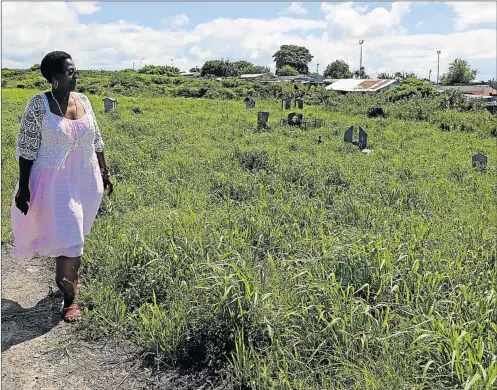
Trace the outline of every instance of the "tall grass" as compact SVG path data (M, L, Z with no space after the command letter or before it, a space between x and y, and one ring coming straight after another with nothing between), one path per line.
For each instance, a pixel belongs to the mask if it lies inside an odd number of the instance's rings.
M305 106L304 117L325 118L328 127L306 131L278 127L279 118L286 116L277 100L259 100L255 111L246 110L242 101L119 97L119 113L104 114L100 96L91 97L107 147L106 151L115 179L115 191L105 217L98 218L85 245L85 260L82 277L87 287L81 299L86 313L82 329L88 337L120 337L132 340L150 354L151 363L163 366L211 370L212 374L239 389L491 389L497 385L497 287L495 172L497 155L494 142L475 120L475 132L446 132L436 124L392 119L367 119L365 115L339 113L322 106ZM19 115L33 92L4 89L2 114L2 242L11 240L9 209L17 173L14 150ZM368 157L343 140L343 132L354 123L368 130L372 154ZM489 156L489 167L484 173L471 168L471 156L479 149ZM258 109L269 111L271 131L255 132Z

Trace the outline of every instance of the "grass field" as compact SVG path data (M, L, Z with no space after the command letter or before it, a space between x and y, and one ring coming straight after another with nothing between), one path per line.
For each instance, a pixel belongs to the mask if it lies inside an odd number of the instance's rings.
M89 337L120 337L130 339L149 353L150 363L199 370L207 368L216 379L241 389L489 389L497 387L497 259L496 140L477 128L475 132L443 131L429 122L392 119L371 119L334 112L318 106L305 106L304 117L326 118L326 128L303 131L277 125L284 115L277 100L258 100L255 111L246 110L242 101L169 98L119 98L119 114L104 114L101 97L90 95L106 145L106 152L115 180L115 194L105 204L107 215L97 220L85 245L85 261L82 277L87 286L82 297L87 317L80 328ZM10 205L18 171L14 155L19 118L34 91L3 89L2 96L2 242L11 242ZM343 141L343 132L354 123L367 129L372 153L369 157ZM270 111L271 132L254 132L258 110ZM479 150L488 155L490 165L485 173L471 168L471 157ZM453 113L460 116L477 114Z

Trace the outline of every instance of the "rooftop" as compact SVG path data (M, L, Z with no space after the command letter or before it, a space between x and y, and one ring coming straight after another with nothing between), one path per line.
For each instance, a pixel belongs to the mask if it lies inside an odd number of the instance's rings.
M339 79L325 88L328 90L333 90L345 92L356 92L363 91L372 92L380 90L384 88L397 82L396 80L390 79L373 80L367 79Z

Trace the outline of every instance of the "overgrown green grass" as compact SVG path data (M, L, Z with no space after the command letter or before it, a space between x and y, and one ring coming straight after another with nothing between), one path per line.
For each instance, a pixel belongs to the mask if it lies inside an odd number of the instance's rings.
M497 283L495 175L497 156L494 140L473 121L475 132L441 131L436 123L367 118L363 115L349 115L316 106L305 106L304 117L326 118L328 127L306 131L278 127L279 118L286 116L277 100L259 100L255 111L246 110L242 101L162 98L119 98L119 114L103 114L101 97L92 97L115 182L115 193L106 205L110 213L97 220L85 245L85 261L82 277L88 286L82 298L86 314L82 329L88 337L119 337L130 339L148 351L152 362L175 367L211 368L214 374L241 389L492 389L497 385ZM10 241L10 204L18 170L14 156L18 119L33 91L3 90L2 104L2 242ZM343 132L354 123L368 130L372 154L368 157L343 140ZM487 154L490 162L486 173L472 169L471 156L479 150ZM257 110L269 110L271 132L255 132ZM477 115L447 112L453 115Z

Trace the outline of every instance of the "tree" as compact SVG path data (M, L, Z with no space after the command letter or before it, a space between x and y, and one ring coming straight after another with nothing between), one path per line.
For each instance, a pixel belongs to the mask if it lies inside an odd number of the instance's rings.
M232 75L235 76L239 76L242 74L247 74L266 73L270 72L270 69L266 66L257 66L253 64L250 62L242 60L243 61L238 61L233 63Z
M30 67L30 71L39 71L40 69L40 65L38 64L34 64L34 65Z
M162 66L150 65L146 65L141 68L138 72L144 74L160 75L167 76L179 76L180 72L180 69L176 67L170 66Z
M349 66L345 61L341 60L335 60L335 61L330 64L329 64L324 72L324 76L333 79L339 79L352 78L352 74L350 71Z
M355 78L364 79L368 79L371 77L365 73L365 71L364 67L361 67L360 70L357 70L353 72L354 79Z
M377 78L380 79L395 79L395 76L391 74L384 72L380 73L379 73Z
M276 75L281 76L298 76L299 74L299 72L291 66L290 65L286 65L282 67L277 69L276 71Z
M431 85L425 82L414 77L410 77L402 81L400 85L394 88L390 89L386 92L391 101L406 100L415 97L428 97L432 96L436 93L436 89Z
M230 64L227 60L222 59L220 60L212 60L205 62L201 69L201 76L212 75L218 77L228 77Z
M189 69L189 72L192 73L196 73L200 72L201 69L197 67L196 67Z
M393 78L397 81L401 82L410 78L417 78L416 74L413 72L408 73L404 72L396 72Z
M251 71L251 73L268 73L270 72L270 68L267 66L254 65Z
M441 81L442 85L467 84L472 80L474 80L478 72L476 69L472 69L467 61L457 58L450 64L449 68L448 73L443 75Z
M272 56L276 65L277 70L284 67L286 64L297 70L299 74L309 74L308 64L312 61L313 57L310 53L309 50L302 46L290 45L282 45L278 51Z
M220 59L222 60L211 60L206 62L202 67L200 71L202 76L229 77L237 77L243 74L263 73L267 73L271 70L266 66L257 66L247 61L243 61L231 62L228 60Z

